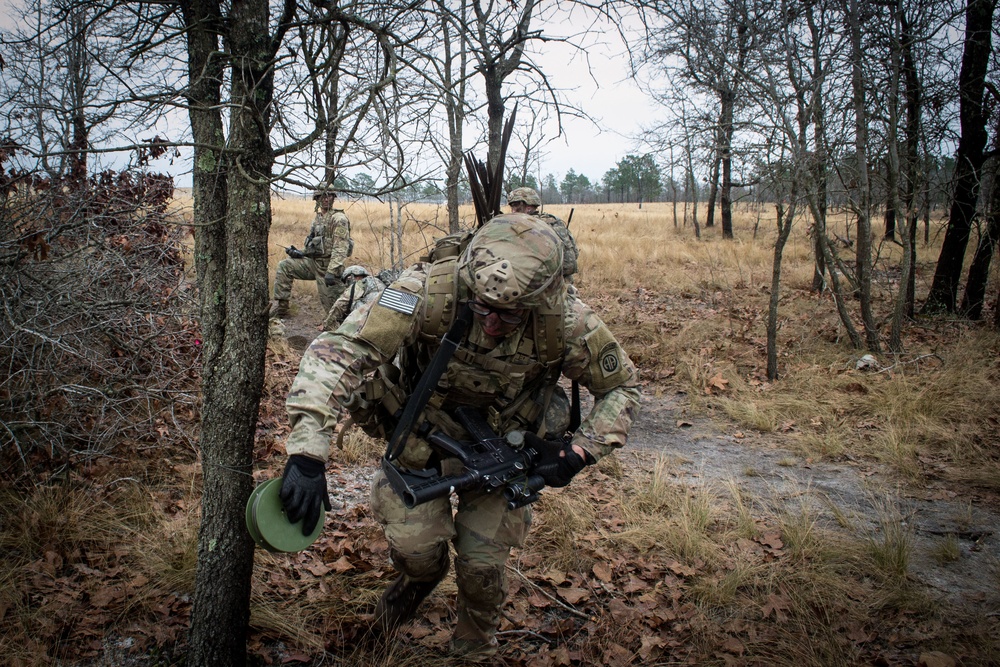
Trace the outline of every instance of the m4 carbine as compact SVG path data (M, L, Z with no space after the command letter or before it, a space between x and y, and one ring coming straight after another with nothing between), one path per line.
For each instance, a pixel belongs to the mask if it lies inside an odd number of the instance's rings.
M463 490L479 490L489 493L502 493L507 502L508 509L515 509L534 502L545 484L541 476L532 473L534 468L542 457L542 452L525 444L522 433L515 431L505 437L499 437L490 428L480 413L473 408L462 407L455 409L455 416L473 438L473 442L460 442L441 432L435 432L427 436L427 441L438 450L439 456L457 458L464 468L460 474L443 476L438 469L432 468L416 471L398 467L384 458L382 467L390 484L408 508Z

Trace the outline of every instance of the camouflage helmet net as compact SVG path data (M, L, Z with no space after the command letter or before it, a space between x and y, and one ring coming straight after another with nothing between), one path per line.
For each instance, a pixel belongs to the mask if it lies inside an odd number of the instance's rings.
M367 270L363 267L359 265L352 265L344 269L343 273L343 277L367 277L369 274Z
M458 272L461 279L481 301L501 308L533 307L543 305L549 296L562 289L562 245L550 226L527 215L514 213L498 216L492 219L475 234L459 261Z
M507 196L508 206L518 202L522 202L530 206L541 206L541 200L537 191L528 187L520 187L511 191Z

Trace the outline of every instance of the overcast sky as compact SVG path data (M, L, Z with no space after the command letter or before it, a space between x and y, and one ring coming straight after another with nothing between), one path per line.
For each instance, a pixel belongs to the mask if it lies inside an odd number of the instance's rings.
M548 76L551 85L558 88L569 105L582 109L595 119L596 123L571 116L563 116L563 136L553 139L541 149L541 161L536 175L554 174L560 180L570 168L596 182L626 154L637 151L631 137L656 114L655 106L629 77L629 62L623 45L615 39L600 36L603 28L577 10L568 15L559 5L549 6L547 14L532 22L542 29L545 35L564 38L573 44L546 41L531 58ZM0 27L12 27L11 0L0 0ZM545 131L549 137L555 137L556 128L552 126ZM189 180L189 175L183 175L177 180ZM513 140L510 151L517 152Z
M644 126L650 125L657 112L650 99L630 77L630 63L625 47L606 23L594 22L578 9L569 14L559 8L554 10L561 20L544 16L540 26L546 35L565 38L569 43L547 42L531 57L546 74L553 86L559 88L568 103L585 111L596 120L598 124L574 117L564 118L565 135L544 146L541 174L552 173L560 178L571 168L594 181L598 180L623 157L638 149L632 138ZM617 26L628 28L629 21L626 17Z

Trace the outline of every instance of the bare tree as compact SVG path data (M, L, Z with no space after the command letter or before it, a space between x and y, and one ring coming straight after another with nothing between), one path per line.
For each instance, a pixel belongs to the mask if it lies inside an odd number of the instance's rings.
M984 93L992 46L993 16L997 4L996 0L969 0L966 5L964 51L959 82L961 135L959 140L953 191L948 224L930 291L924 305L924 312L956 312L958 289L973 218L977 207L987 142L987 114L984 105Z

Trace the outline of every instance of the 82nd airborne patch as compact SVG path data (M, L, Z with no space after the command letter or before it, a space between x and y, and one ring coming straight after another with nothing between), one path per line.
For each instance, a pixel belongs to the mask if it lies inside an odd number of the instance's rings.
M607 378L618 372L621 368L621 362L618 353L618 346L616 342L608 342L601 350L598 356L599 363L603 377Z

